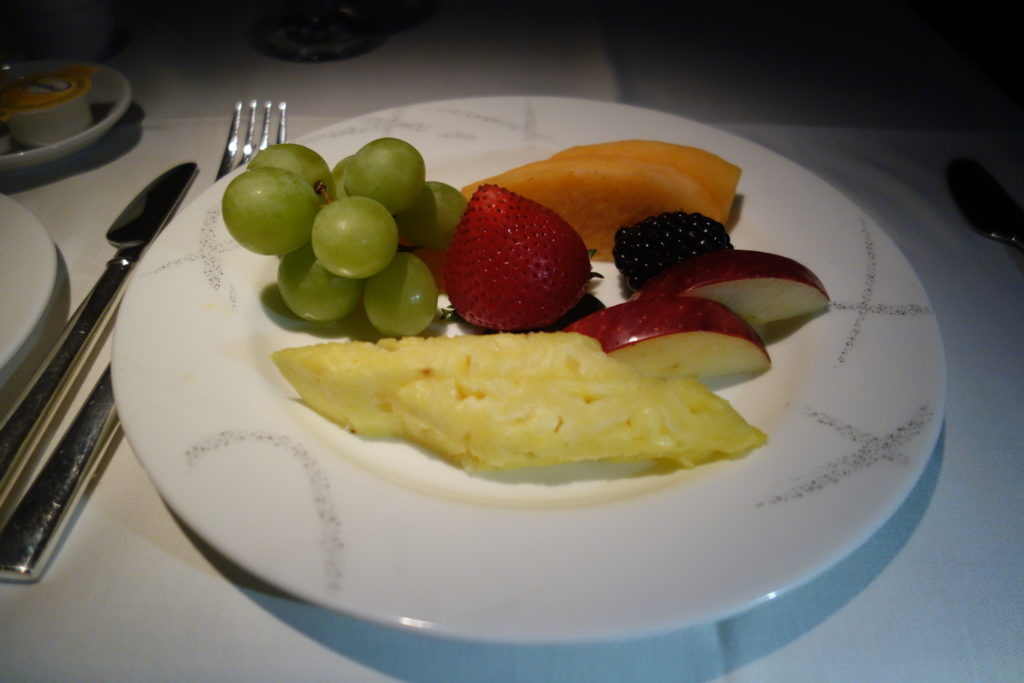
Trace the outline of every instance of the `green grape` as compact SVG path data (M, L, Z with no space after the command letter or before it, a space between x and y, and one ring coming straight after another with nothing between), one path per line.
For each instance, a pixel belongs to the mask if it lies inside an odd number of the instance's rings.
M448 247L457 226L467 206L467 200L455 187L436 181L426 181L423 191L410 208L395 216L400 236L411 244L436 249L444 249Z
M391 263L379 273L367 280L364 295L364 308L371 323L382 334L392 336L406 336L419 334L431 324L437 314L438 290L432 274L426 264L411 252L401 252L396 254Z
M370 197L380 202L393 214L402 213L420 196L425 180L425 163L420 153L410 143L394 138L380 138L362 146L344 166L344 187L347 195Z
M225 190L221 204L223 219L230 234L243 247L260 254L285 254L298 248L310 240L314 220L320 209L320 199L307 181L292 172L280 168L264 167L249 170L235 177Z
M337 194L336 198L346 195L344 184L344 180L345 168L354 155L349 155L337 163L333 168L331 172L334 180Z
M319 262L330 272L339 276L356 279L369 277L381 271L394 257L398 244L398 233L395 220L385 207L375 200L361 196L348 196L326 205L317 215L312 228L312 247Z
M334 276L317 262L311 245L307 244L283 256L278 265L277 282L282 298L293 313L306 320L318 322L331 322L345 317L360 303L364 281Z
M326 190L331 198L335 197L336 193L334 177L326 161L315 151L308 147L293 143L281 143L266 148L258 152L247 165L249 169L265 167L274 167L288 170L307 180L312 187L318 182L323 182Z

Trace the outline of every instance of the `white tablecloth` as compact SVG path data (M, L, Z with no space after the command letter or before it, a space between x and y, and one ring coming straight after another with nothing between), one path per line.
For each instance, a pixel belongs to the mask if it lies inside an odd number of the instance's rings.
M0 189L30 209L50 231L65 263L63 315L83 298L112 252L102 235L129 199L150 179L179 161L195 160L202 171L188 196L194 197L213 182L233 100L264 96L289 101L292 139L346 117L419 101L493 94L553 94L639 104L710 123L768 146L822 176L863 208L898 243L924 283L942 329L949 370L945 428L923 477L896 514L858 550L811 582L732 619L638 640L562 646L513 646L460 643L371 625L298 602L242 572L174 519L122 439L105 462L48 574L35 585L0 584L0 679L15 680L783 681L1007 681L1024 679L1024 463L1019 414L1024 378L1024 254L971 233L945 189L943 167L953 156L972 156L984 162L1024 201L1024 112L921 18L902 6L859 4L856 12L727 2L668 11L653 3L572 2L504 7L447 0L427 23L398 34L369 54L341 61L297 65L254 52L245 39L246 20L260 10L215 3L177 3L162 9L115 3L116 17L128 40L106 63L130 78L135 105L121 125L94 147L53 167L0 174Z

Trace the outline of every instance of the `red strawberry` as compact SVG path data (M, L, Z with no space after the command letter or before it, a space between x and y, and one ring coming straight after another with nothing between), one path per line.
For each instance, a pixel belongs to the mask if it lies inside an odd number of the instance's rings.
M456 312L468 322L491 330L516 331L540 329L554 323L581 299L590 276L589 254L580 236L568 223L551 210L534 201L495 185L481 185L473 195L448 248L445 263L445 277L448 297Z

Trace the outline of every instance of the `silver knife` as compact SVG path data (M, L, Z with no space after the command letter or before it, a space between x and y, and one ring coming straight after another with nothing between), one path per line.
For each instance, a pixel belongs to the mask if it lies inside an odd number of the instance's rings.
M986 237L1013 245L1024 252L1024 211L989 172L979 163L971 159L959 158L950 162L947 168L947 179L950 190L959 208L974 230Z
M0 533L0 580L25 582L37 580L45 569L98 462L98 454L105 450L118 424L108 365L74 421L27 490Z
M197 164L189 162L177 166L164 173L143 190L122 212L107 233L108 240L118 249L94 287L64 328L55 346L0 430L0 504L14 494L22 473L35 457L45 428L52 420L66 388L73 385L98 334L109 322L128 275L146 247L165 225L180 203L196 175Z

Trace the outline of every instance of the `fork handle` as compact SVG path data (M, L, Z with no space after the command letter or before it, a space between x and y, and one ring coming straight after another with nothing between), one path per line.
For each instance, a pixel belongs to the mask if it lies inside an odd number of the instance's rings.
M96 454L103 452L117 426L109 364L69 429L44 467L9 519L0 536L0 578L15 581L35 581L42 575L69 519L99 459Z

